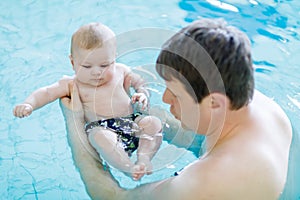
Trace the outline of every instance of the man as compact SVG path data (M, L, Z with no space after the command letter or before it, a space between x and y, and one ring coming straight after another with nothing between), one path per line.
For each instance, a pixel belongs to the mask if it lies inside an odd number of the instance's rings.
M280 107L273 101L254 89L253 73L250 43L245 34L233 27L227 26L223 21L217 20L203 19L193 23L179 31L164 44L157 61L156 69L167 85L163 97L163 101L170 105L170 111L181 123L182 127L206 136L206 153L193 163L188 166L177 176L159 182L143 185L135 189L127 191L121 190L101 168L94 170L93 166L96 162L85 161L91 166L92 171L96 173L89 177L81 174L86 185L89 193L93 199L200 199L277 199L283 190L287 175L289 152L292 135L292 131L290 121ZM80 171L80 162L86 158L74 155L77 147L75 144L72 149L75 161ZM70 100L66 99L62 102L69 107L76 101L76 90ZM75 132L69 124L69 133ZM96 176L102 177L92 183ZM83 128L79 126L78 132ZM81 117L75 117L77 121Z

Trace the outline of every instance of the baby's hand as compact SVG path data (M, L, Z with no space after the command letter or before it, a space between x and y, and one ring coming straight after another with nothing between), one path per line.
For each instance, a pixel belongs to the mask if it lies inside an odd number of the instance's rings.
M13 111L14 116L21 118L29 116L32 112L33 110L32 106L29 104L26 103L17 105L16 106Z
M143 93L136 93L134 94L133 94L131 99L133 104L137 102L141 103L142 105L142 110L146 109L148 106L148 100L145 94Z

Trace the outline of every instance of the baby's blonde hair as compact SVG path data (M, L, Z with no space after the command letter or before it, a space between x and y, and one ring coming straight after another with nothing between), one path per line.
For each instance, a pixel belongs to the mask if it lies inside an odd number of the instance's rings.
M114 44L115 42L115 35L111 29L104 25L100 23L90 23L80 27L72 36L71 45L71 55L73 55L76 48L80 48L88 50L91 50L103 46L104 42L108 42L108 40L111 40Z

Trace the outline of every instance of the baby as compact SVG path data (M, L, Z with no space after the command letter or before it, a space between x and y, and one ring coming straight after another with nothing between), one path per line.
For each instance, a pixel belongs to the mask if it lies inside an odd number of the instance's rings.
M137 103L142 104L142 109L148 108L149 92L143 87L144 83L140 76L132 72L129 67L115 62L116 56L116 41L115 34L105 25L98 23L91 23L81 27L73 34L71 44L71 54L69 57L75 73L74 77L69 77L65 76L57 82L53 84L39 89L33 92L22 104L16 105L13 112L16 117L27 117L35 110L57 99L64 97L70 97L72 87L77 90L82 103L86 125L85 130L87 134L90 144L96 149L100 156L112 166L124 172L135 180L139 180L143 175L152 173L152 167L151 160L160 146L162 139L162 125L160 120L156 117L147 115L143 115L139 112L134 112L132 104ZM137 149L137 161L133 164L130 159L130 154ZM130 87L134 88L135 92L130 99Z

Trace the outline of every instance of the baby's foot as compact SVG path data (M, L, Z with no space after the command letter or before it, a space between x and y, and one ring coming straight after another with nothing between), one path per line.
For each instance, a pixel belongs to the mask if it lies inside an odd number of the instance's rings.
M138 163L133 167L132 174L132 178L136 181L140 180L145 174L150 175L148 174L152 174L152 166L151 162L148 162L146 165L143 161L143 163Z

